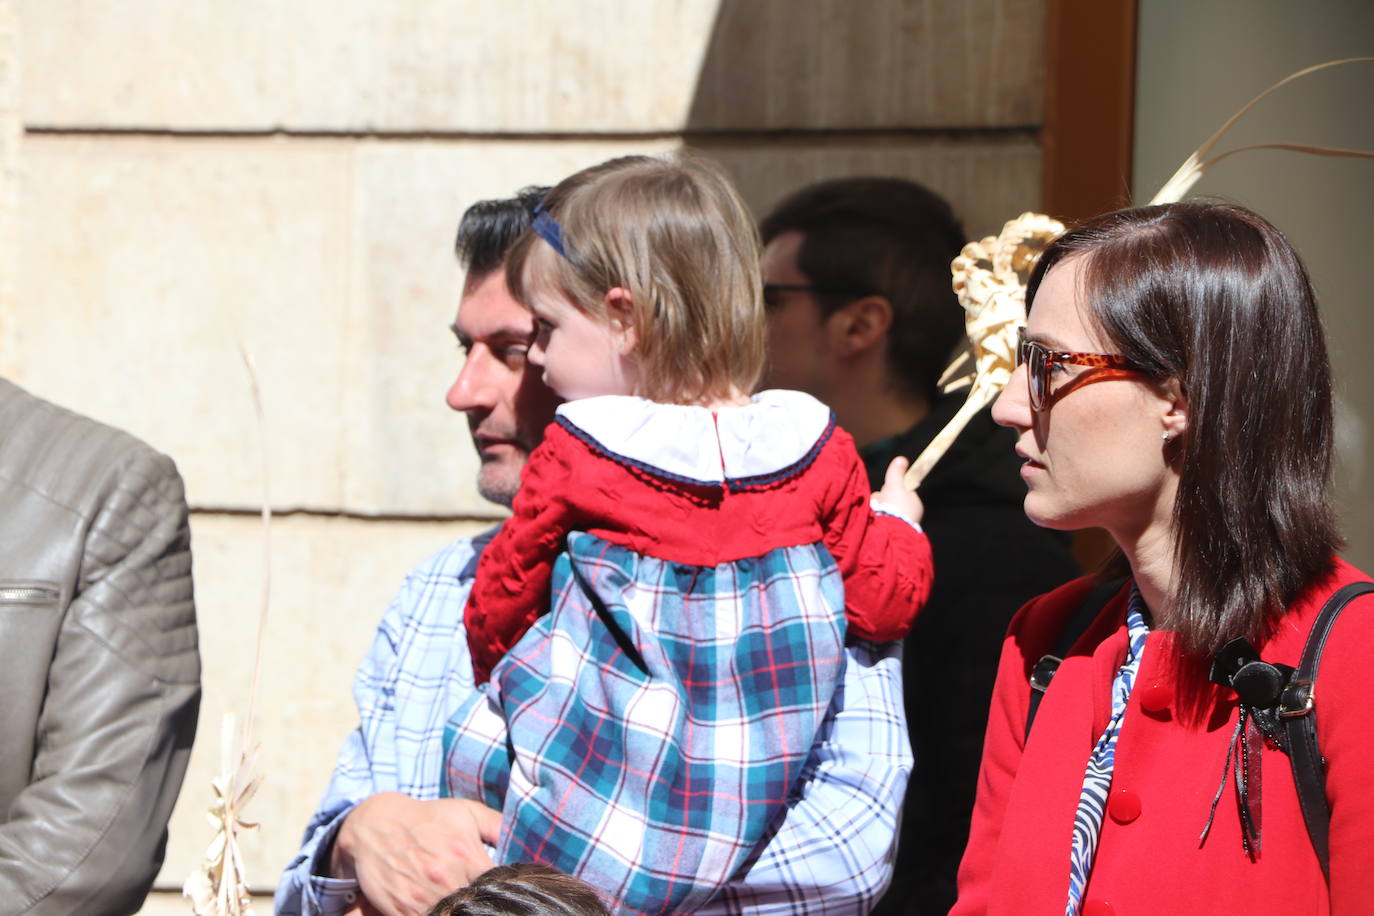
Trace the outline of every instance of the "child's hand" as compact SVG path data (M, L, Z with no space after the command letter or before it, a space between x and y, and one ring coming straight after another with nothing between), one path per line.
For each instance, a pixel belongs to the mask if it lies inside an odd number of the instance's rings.
M898 456L891 462L886 472L882 489L873 495L875 500L881 502L890 511L894 511L916 524L920 524L924 511L924 505L916 494L907 488L903 479L910 463L906 458Z

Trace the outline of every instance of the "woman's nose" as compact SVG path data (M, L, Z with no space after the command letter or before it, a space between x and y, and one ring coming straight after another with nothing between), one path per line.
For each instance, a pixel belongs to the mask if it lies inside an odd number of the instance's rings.
M1029 428L1033 423L1033 412L1030 405L1025 366L1021 365L1014 370L1004 388L992 405L991 415L994 421L1000 425L1021 429Z

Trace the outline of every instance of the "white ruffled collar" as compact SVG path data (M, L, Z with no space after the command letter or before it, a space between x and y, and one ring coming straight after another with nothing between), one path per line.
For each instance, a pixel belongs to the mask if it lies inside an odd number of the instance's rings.
M809 395L797 391L767 390L754 395L748 404L714 410L698 406L663 404L632 396L602 396L567 402L557 409L558 420L573 433L617 460L695 483L717 485L726 480L750 483L775 478L810 462L834 425L830 409Z

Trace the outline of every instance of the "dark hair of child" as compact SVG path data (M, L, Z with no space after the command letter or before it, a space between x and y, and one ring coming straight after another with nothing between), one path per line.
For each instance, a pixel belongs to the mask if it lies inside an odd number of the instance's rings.
M610 916L610 912L594 889L583 881L544 865L534 864L515 864L494 867L480 875L469 885L444 898L429 912L428 916Z

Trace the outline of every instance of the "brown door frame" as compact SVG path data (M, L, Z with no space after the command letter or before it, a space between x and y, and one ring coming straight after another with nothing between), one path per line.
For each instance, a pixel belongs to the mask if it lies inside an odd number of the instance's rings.
M1041 134L1042 164L1042 209L1066 222L1079 220L1130 204L1134 112L1137 0L1049 0L1047 7L1045 111Z
M1040 136L1042 155L1041 211L1070 223L1131 204L1131 193L1136 57L1137 0L1047 0L1046 70L1044 124ZM1074 554L1085 569L1095 568L1110 554L1115 545L1103 529L1088 529L1074 534Z

